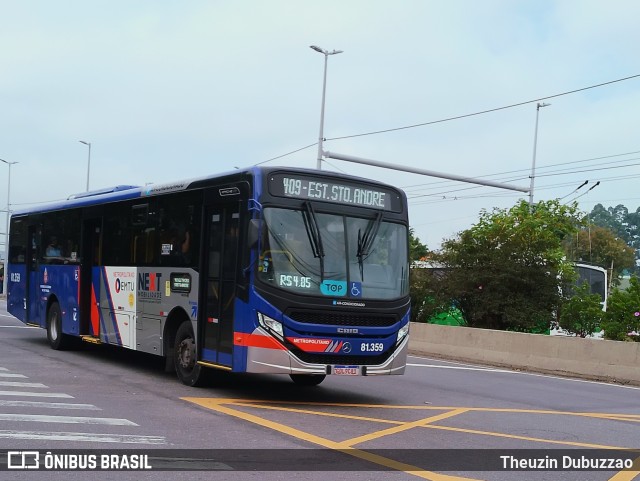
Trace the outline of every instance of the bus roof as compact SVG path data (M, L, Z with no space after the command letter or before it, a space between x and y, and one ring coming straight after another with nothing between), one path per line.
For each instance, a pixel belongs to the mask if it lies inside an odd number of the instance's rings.
M35 213L62 210L69 208L97 205L112 202L187 190L191 187L197 188L206 186L208 182L212 182L227 177L233 177L269 175L271 172L282 171L311 175L319 175L338 178L343 178L347 177L352 180L387 186L402 192L399 188L377 181L356 176L340 174L335 172L281 166L263 167L254 166L243 169L239 169L206 176L158 184L149 184L144 186L122 185L69 195L67 199L38 205L38 206L14 210L12 215L17 216Z

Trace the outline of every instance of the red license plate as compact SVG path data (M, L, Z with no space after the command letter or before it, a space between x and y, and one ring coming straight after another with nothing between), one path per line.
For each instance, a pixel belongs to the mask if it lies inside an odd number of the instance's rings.
M345 375L356 376L360 374L359 369L358 367L348 366L337 366L333 368L333 374L336 375Z

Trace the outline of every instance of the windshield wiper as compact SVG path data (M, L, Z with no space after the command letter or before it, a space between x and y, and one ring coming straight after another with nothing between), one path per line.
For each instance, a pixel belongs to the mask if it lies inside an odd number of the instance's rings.
M362 235L360 228L358 231L357 255L360 270L361 280L364 281L363 268L363 261L369 256L371 248L377 235L382 219L382 213L378 212L375 218L369 221L364 233Z
M310 201L304 202L303 219L305 227L310 243L314 257L319 259L320 267L320 276L321 284L324 280L324 260L325 254L323 246L322 239L316 216Z

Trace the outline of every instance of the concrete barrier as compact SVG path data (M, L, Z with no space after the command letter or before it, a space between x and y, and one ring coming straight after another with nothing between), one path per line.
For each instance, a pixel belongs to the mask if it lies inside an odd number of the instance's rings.
M411 353L442 358L543 373L572 376L595 380L611 381L629 384L640 385L640 342L625 342L532 334L420 323L411 323L409 349Z

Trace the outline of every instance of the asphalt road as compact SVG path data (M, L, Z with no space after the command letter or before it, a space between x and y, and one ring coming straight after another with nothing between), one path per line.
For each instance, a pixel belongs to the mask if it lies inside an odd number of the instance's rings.
M640 473L618 469L599 471L520 469L520 463L535 458L537 464L590 453L600 458L600 450L627 449L626 457L640 460L640 388L539 375L411 357L405 376L379 377L329 377L317 388L302 388L293 384L288 377L220 374L208 388L189 388L180 384L174 374L164 372L161 359L107 346L86 345L75 351L51 351L44 330L28 328L5 313L5 301L0 300L0 451L33 451L72 454L98 457L113 450L127 450L127 454L148 454L152 468L188 469L180 473L159 471L57 472L0 471L0 479L151 479L278 480L294 478L301 480L395 480L424 479L443 481L474 480L640 480Z

